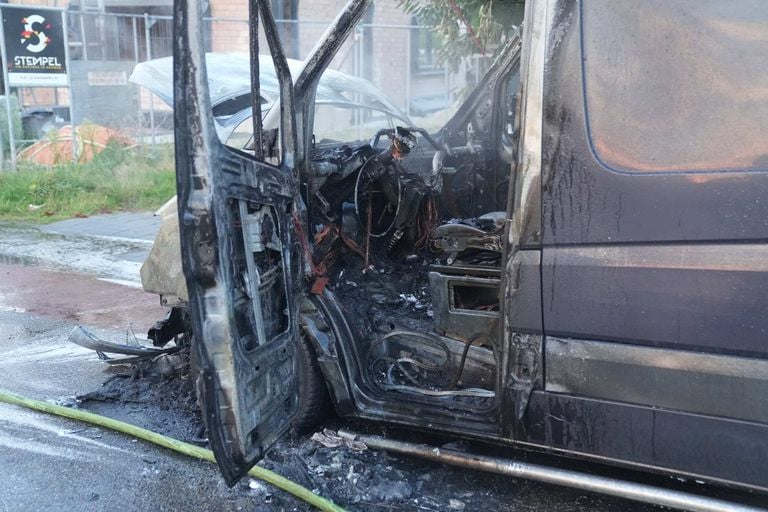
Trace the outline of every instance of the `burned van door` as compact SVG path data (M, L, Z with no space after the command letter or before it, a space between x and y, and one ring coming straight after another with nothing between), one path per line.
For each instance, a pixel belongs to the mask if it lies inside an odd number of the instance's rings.
M226 481L231 486L250 469L288 428L296 413L298 400L297 367L298 314L296 286L300 270L300 252L293 235L296 189L293 167L296 138L290 73L278 39L275 25L266 0L250 1L252 96L259 99L258 66L258 21L261 17L280 84L282 114L279 129L279 151L262 143L262 129L258 102L255 109L253 155L222 146L214 127L207 84L202 0L175 0L174 92L176 161L182 260L189 293L189 310L193 325L193 345L198 391L211 445Z

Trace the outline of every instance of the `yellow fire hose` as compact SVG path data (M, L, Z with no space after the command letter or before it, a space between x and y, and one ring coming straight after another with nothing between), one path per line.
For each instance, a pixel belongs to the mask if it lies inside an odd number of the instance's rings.
M215 463L214 455L212 451L156 433L152 431L120 421L85 411L69 408L23 397L0 389L0 402L11 404L96 425L126 434L183 454ZM260 479L281 489L325 512L345 512L343 508L326 499L316 495L304 487L290 480L264 468L255 466L247 473L253 477Z

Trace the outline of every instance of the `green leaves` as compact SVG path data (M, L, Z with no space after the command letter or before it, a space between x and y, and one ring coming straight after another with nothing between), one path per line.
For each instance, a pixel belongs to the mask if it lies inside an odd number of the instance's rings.
M522 20L523 2L516 0L400 0L400 6L418 19L419 24L428 26L438 34L442 43L438 53L439 59L455 68L462 59L471 55L490 56L504 39L514 31Z

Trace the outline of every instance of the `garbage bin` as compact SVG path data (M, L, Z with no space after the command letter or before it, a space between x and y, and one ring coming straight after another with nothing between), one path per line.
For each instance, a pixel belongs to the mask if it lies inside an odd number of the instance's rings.
M24 137L27 140L37 140L43 137L47 131L54 128L55 116L53 109L37 107L29 109L22 114L21 119Z

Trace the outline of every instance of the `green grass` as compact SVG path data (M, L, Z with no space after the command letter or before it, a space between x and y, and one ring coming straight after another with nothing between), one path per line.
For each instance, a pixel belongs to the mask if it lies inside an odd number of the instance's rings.
M0 172L0 220L17 220L45 222L80 216L130 210L150 210L159 207L176 193L172 148L158 147L152 156L147 149L143 154L138 150L109 146L90 162L79 164L67 164L51 167L19 162L16 171L5 170Z

